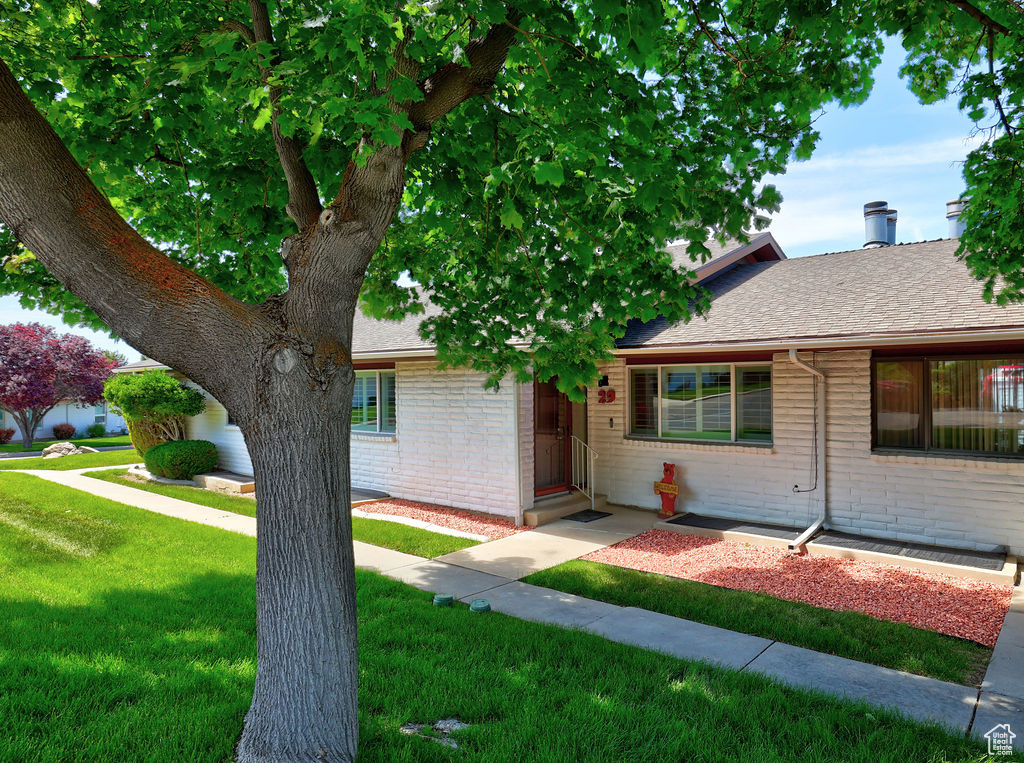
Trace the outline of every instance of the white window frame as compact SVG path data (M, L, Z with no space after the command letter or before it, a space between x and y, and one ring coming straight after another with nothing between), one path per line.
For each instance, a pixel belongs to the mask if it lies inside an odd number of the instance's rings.
M370 370L355 370L356 378L367 378L372 373L376 387L377 408L376 415L376 426L375 430L351 429L352 435L378 435L395 436L397 432L397 415L398 403L397 378L395 369L386 369ZM383 374L389 374L395 377L395 430L383 430L383 390L381 378Z
M626 414L627 427L627 437L635 439L656 440L667 442L679 442L709 444L723 444L758 447L770 446L774 444L774 374L773 361L716 362L710 361L688 363L634 364L626 366L627 407ZM730 439L726 441L700 438L664 437L662 431L662 368L694 368L704 366L730 366ZM737 441L737 428L736 369L745 367L768 367L771 376L772 426L771 439L761 441L749 440ZM655 370L657 382L656 398L657 402L657 435L635 434L632 430L633 419L632 402L632 394L633 388L631 374L635 370Z
M105 402L98 405L94 406L94 424L101 424L106 428L108 415L107 406ZM102 413L97 413L97 409L102 409Z

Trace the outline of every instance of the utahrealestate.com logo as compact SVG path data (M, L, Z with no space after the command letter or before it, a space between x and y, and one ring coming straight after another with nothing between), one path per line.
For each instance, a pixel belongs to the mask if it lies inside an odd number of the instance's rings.
M990 755L1010 755L1013 751L1013 740L1017 735L1011 731L1010 724L999 724L983 735L988 741L988 751Z

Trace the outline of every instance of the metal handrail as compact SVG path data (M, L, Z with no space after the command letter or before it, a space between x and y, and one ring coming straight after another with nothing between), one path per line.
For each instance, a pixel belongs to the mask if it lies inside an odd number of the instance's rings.
M591 508L594 509L596 505L594 475L594 463L597 457L597 452L575 435L570 435L571 461L571 484L574 489L578 490L591 500Z

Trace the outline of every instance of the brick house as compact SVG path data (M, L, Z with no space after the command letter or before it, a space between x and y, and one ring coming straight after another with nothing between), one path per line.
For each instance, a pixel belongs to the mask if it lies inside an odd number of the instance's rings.
M550 384L505 382L498 391L484 390L484 375L468 369L440 370L418 332L418 319L384 323L358 315L353 348L357 371L351 462L353 484L411 499L535 520L576 486L604 496L609 503L653 509L661 505L652 488L666 462L675 462L681 512L782 525L797 530L823 525L858 535L979 550L1024 551L1024 524L1017 518L1024 495L1024 305L999 306L983 301L981 285L955 256L957 238L895 245L893 231L869 248L788 260L770 232L718 250L695 274L714 296L707 319L672 325L662 320L631 324L585 404L572 404ZM252 474L240 432L228 424L225 411L213 400L206 413L190 422L189 435L217 442L226 468Z

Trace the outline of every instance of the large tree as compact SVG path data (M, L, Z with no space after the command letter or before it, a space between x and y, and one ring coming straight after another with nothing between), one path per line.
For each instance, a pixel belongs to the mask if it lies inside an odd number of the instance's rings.
M10 413L21 431L23 448L31 449L38 429L45 416L58 405L66 402L82 405L95 405L103 400L104 383L110 375L115 364L83 337L70 334L58 334L52 329L37 323L0 326L0 409Z
M974 39L1001 17L991 48L1002 72L1021 28L1010 6L989 9L929 0L904 9L888 5L676 0L502 3L489 0L419 2L111 1L7 0L0 15L0 218L10 232L5 283L31 303L86 323L104 324L141 351L198 381L233 413L251 451L261 501L258 546L258 667L254 697L237 750L240 760L351 760L356 746L356 647L348 463L352 323L360 293L369 312L387 318L421 310L426 293L438 308L422 326L445 363L470 363L498 378L557 375L560 388L579 394L629 318L685 318L706 303L664 252L665 242L683 237L698 261L710 235L734 236L764 224L780 198L762 179L814 148L813 115L828 101L848 105L866 97L884 30L901 32L920 60L957 60L958 52L927 36L944 25ZM918 67L937 94L950 66ZM404 270L419 286L397 285Z

